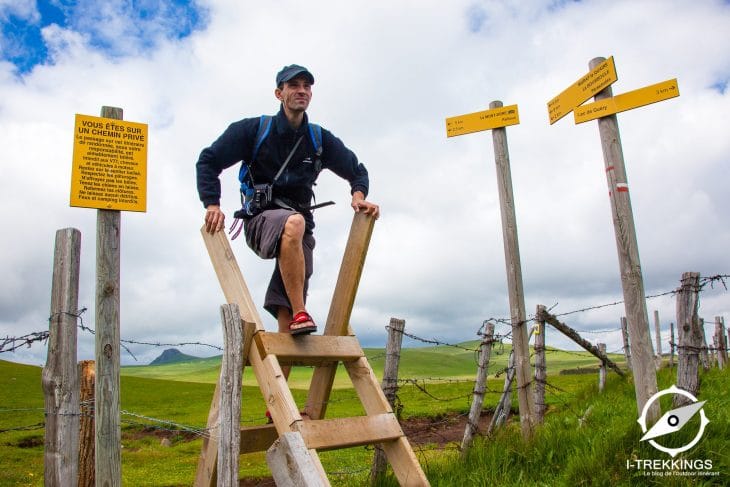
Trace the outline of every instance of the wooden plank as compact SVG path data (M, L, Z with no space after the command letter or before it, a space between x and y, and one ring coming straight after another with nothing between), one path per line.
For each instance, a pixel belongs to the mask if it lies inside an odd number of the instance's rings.
M257 331L264 330L261 318L254 303L224 231L218 232L212 235L206 232L204 226L201 231L214 268L227 302L238 304L241 317L245 322L254 323Z
M355 213L346 246L323 335L334 336L346 335L349 330L349 322L367 251L374 226L375 219L371 216L361 213ZM311 419L322 419L326 413L327 401L331 393L336 371L336 364L315 368L306 405L306 410Z
M279 437L274 424L267 424L240 428L240 453L242 454L266 451L274 442Z
M287 333L276 333L260 332L255 335L254 339L261 356L276 355L280 364L294 363L304 365L314 365L342 361L353 361L365 355L356 337L326 336L311 335L294 337Z
M49 340L47 354L47 360L42 372L42 385L44 396L46 419L44 459L44 477L46 486L76 485L78 478L79 428L79 378L77 362L77 327L81 234L79 230L72 228L57 230L55 237L49 328Z
M267 452L266 459L273 476L275 483L278 487L324 487L330 485L326 478L323 479L320 471L311 454L311 450L307 450L301 435L297 432L289 432L282 435ZM314 458L318 457L315 453Z
M366 358L363 357L354 362L349 362L344 364L367 414L374 415L385 413L392 413L392 409L373 372ZM381 444L392 468L401 485L406 486L425 486L430 485L406 437L402 436L397 440Z
M229 303L238 304L241 317L245 322L253 324L256 331L264 329L261 319L256 309L227 238L224 232L217 232L212 235L206 232L203 225L201 233L226 299ZM271 413L277 432L281 434L292 430L292 425L302 419L278 362L274 356L262 358L259 353L257 347L250 347L248 359L253 369L266 404ZM198 476L202 475L200 469L201 464L210 461L210 454L203 453L199 462ZM211 406L211 415L214 410Z
M211 487L216 485L217 481L217 462L219 426L220 393L221 391L220 384L221 378L219 378L215 388L209 411L207 422L207 435L203 437L201 451L196 472L195 487Z
M298 426L308 448L319 450L337 449L391 441L405 435L393 413L384 414L323 420L304 421Z

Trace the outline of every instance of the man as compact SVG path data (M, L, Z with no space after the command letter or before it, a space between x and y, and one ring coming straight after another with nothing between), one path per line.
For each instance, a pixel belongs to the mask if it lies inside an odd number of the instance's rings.
M321 129L321 151L309 135L310 129L306 111L311 100L314 77L305 67L289 64L276 75L275 97L281 102L280 111L271 119L268 135L261 141L259 150L255 150L261 119L257 117L244 119L230 125L212 145L202 151L196 165L199 196L206 209L205 220L206 231L214 233L223 229L225 216L220 207L221 186L219 176L222 171L240 161L247 165L252 182L257 185L266 184L272 185L272 197L275 203L258 212L250 212L244 215L244 230L248 244L262 259L276 258L276 264L266 293L264 308L277 319L279 331L295 335L316 332L316 325L305 306L309 279L313 271L312 255L315 242L313 235L314 223L310 202L314 195L312 188L321 169L328 169L349 182L352 196L351 205L354 211L367 213L378 219L379 207L366 199L369 187L368 171L338 138L325 129ZM277 178L277 173L287 161L286 166Z

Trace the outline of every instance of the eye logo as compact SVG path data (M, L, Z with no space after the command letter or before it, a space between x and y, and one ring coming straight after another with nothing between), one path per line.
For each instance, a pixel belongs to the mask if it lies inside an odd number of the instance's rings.
M644 406L642 414L637 421L641 427L644 434L640 441L648 441L653 447L674 457L680 453L688 450L697 444L703 435L706 426L709 422L702 408L706 401L698 402L696 396L673 385L669 388L658 392L651 397ZM681 395L690 399L693 403L667 412L647 431L646 416L652 403L665 394ZM684 446L677 448L671 448L665 447L656 442L654 438L667 435L679 431L698 411L700 415L700 427L694 439Z

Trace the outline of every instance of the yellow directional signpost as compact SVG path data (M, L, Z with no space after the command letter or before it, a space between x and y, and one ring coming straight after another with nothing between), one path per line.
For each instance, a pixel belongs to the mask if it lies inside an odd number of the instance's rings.
M512 314L512 327L513 347L516 357L515 362L522 434L526 440L532 436L534 424L534 400L529 390L530 373L529 364L529 348L526 328L523 324L526 318L515 209L506 132L506 126L519 124L518 105L503 106L502 101L492 101L489 110L454 117L446 118L446 128L447 138L491 129L493 141L501 215L510 307ZM481 401L474 400L469 418L470 423L476 423L481 409ZM468 448L469 434L464 433L463 448Z
M679 96L679 90L676 78L659 83L584 105L578 107L574 109L574 118L576 124L581 123L650 104Z
M75 120L70 205L76 207L146 212L147 145L148 139L146 124L108 118L90 116L77 114Z
M547 103L549 119L551 125L569 113L574 109L596 94L617 81L617 76L613 57L611 56L593 69Z
M517 104L504 107L501 107L479 112L452 117L446 119L446 127L447 137L452 137L481 131L513 125L519 124L519 116Z

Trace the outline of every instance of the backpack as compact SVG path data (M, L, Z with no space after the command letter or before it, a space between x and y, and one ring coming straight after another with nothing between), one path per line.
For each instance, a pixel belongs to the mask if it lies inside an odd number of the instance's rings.
M271 127L273 116L269 115L262 115L260 118L251 159L249 162L244 161L241 165L239 172L239 178L242 202L246 196L250 197L253 192L254 182L250 172L250 166L255 161L261 145L269 134ZM309 123L308 128L309 135L316 152L315 171L318 174L321 170L321 156L323 151L322 138L322 130L320 126L315 124Z

